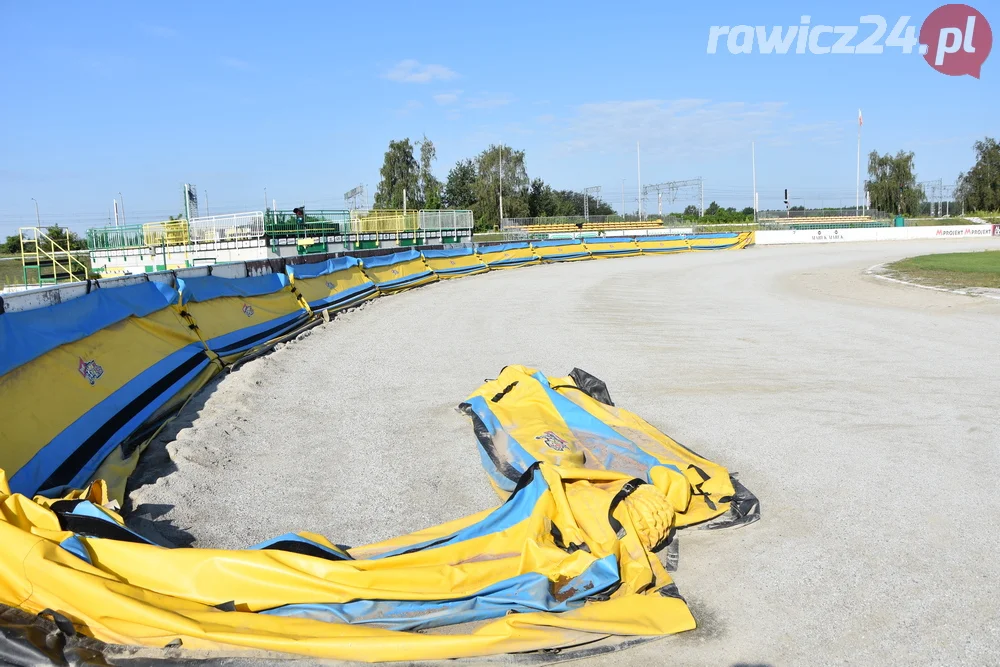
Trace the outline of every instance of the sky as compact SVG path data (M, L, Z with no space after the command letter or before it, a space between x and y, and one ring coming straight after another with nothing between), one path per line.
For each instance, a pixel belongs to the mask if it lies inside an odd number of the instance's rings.
M42 224L59 224L77 230L107 224L112 199L121 198L129 225L180 213L182 184L195 183L211 214L261 209L273 199L279 208L344 208L344 192L363 183L373 198L388 141L429 137L438 149L434 172L443 181L453 164L499 141L526 152L527 173L563 190L602 186L601 196L615 207L635 211L639 184L636 144L640 146L642 185L703 177L706 200L740 208L752 205L754 152L760 208L781 208L786 187L795 205L853 205L856 187L858 110L863 110L862 153L914 151L920 181L940 179L948 185L973 164L975 140L1000 134L1000 53L986 59L979 79L936 72L920 55L887 47L883 54L731 54L723 35L714 54L708 52L710 26L796 26L808 15L812 25L858 26L863 15L882 15L891 29L902 15L917 29L939 2L702 2L570 3L524 2L487 3L171 2L34 3L0 1L0 235L34 222L36 200ZM699 203L700 193L690 190L663 204L665 211ZM1000 30L1000 10L979 0L977 9ZM655 195L644 202L646 212L657 208ZM856 43L873 30L862 24Z

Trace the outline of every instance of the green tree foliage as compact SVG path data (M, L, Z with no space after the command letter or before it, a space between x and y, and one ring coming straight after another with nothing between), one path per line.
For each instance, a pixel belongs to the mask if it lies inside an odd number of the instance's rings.
M525 151L516 151L505 145L492 145L475 158L476 178L473 188L475 202L472 207L476 228L484 230L499 226L499 204L501 189L503 194L504 216L510 218L529 216L528 198L529 182L525 166Z
M914 169L914 153L901 151L894 156L889 154L879 155L876 151L872 151L869 156L868 172L869 176L868 188L873 209L880 211L896 213L902 215L910 215L919 213L924 196L923 189L917 184Z
M712 201L709 206L705 210L705 216L713 216L719 213L721 209L717 202Z
M966 209L972 211L1000 211L1000 144L993 138L987 137L975 143L976 163L969 171L959 175L956 191L956 198L965 204Z
M683 215L685 217L698 217L700 212L699 208L694 205L689 205L684 208Z
M422 140L419 144L420 150L420 197L422 208L434 210L442 207L442 183L432 174L432 164L436 159L436 150L434 144L424 135Z
M408 138L400 141L390 141L380 173L381 179L375 194L374 207L378 209L402 209L404 205L404 189L407 197L407 208L416 210L422 206L420 190L420 172L419 165L413 154L413 146Z
M50 225L42 230L44 234L56 244L60 250L66 250L68 232L70 250L83 250L88 248L87 240L81 237L75 232L70 231L57 225ZM20 236L16 234L7 236L3 246L3 252L9 254L21 254ZM54 250L49 242L42 240L39 248L48 251Z
M457 162L448 174L443 193L443 202L445 207L457 209L470 209L475 202L475 195L474 188L477 175L476 163L470 159L465 159Z
M531 181L528 193L529 217L583 216L584 212L584 193L567 190L554 190L541 179L537 178ZM588 195L588 214L593 215L614 215L615 211L611 206L602 200Z

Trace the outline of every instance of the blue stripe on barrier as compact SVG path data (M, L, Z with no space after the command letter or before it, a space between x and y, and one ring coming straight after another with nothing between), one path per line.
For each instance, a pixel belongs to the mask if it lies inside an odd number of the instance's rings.
M401 278L388 281L375 283L379 290L384 290L386 289L391 290L399 289L413 284L435 275L429 270L410 276L406 276Z
M332 308L341 308L348 307L376 293L377 289L373 282L367 282L357 286L329 296L324 298L309 302L310 308L314 310L320 310Z
M10 478L10 487L13 492L31 496L39 492L46 481L77 449L126 406L176 369L185 365L192 357L200 354L203 358L187 372L143 406L119 428L114 431L64 486L72 488L84 484L112 450L140 426L157 410L192 380L210 363L201 342L189 344L151 366L85 413L44 446Z
M595 561L581 574L562 584L557 584L541 574L533 572L523 574L497 582L471 595L451 600L360 600L337 604L292 604L261 612L267 615L286 616L357 625L374 624L398 631L417 631L455 624L499 618L509 613L550 612L563 612L582 606L588 597L607 591L620 582L617 562L613 554Z
M505 503L481 520L446 537L406 546L370 558L383 559L438 547L449 546L506 530L528 518L532 513L537 502L548 490L548 485L537 467L532 469L530 481L510 496Z
M207 340L208 347L214 352L222 352L227 356L244 351L271 339L276 338L293 329L304 321L308 316L305 310L300 309L288 314L248 327L244 328ZM258 340L257 336L263 333L268 333L264 338ZM253 339L241 344L245 339Z

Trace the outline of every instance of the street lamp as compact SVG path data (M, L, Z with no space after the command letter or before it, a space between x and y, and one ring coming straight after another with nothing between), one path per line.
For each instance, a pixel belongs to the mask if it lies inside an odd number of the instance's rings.
M36 214L36 227L40 227L40 219L39 212L38 203L36 199L32 197L32 201L34 202Z
M122 215L122 225L124 226L126 223L125 219L125 215L124 200L121 192L119 192L119 197L121 201Z

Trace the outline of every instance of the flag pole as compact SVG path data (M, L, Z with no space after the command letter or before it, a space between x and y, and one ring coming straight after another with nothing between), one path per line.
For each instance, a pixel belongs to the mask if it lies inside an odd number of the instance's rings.
M861 131L863 123L861 110L859 108L858 125L857 156L857 169L856 192L856 216L859 216L860 204L860 159L861 137Z

